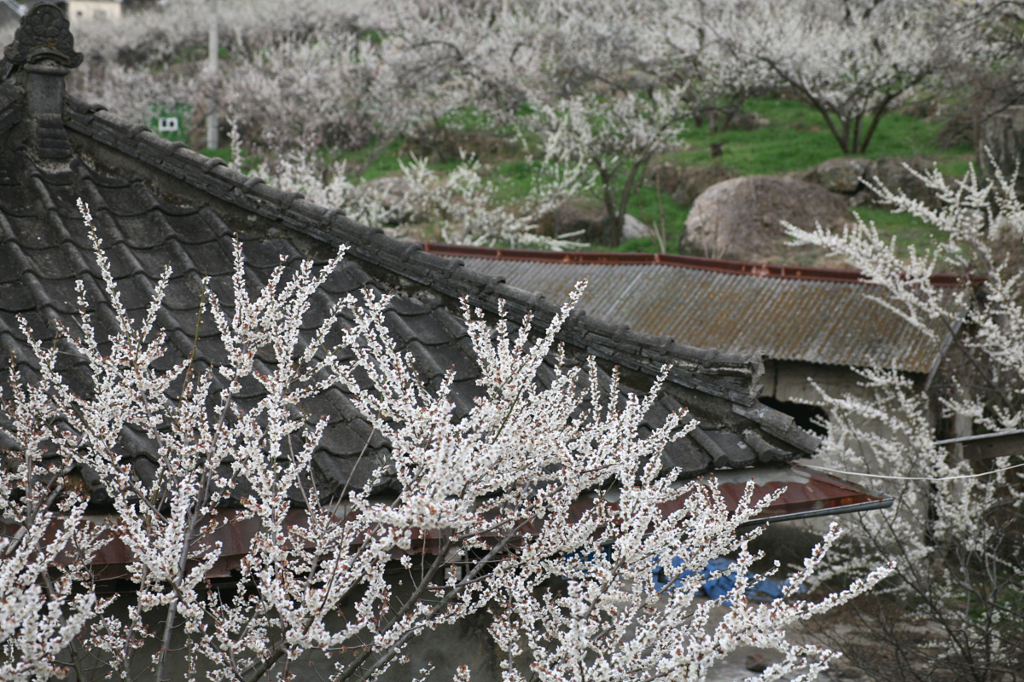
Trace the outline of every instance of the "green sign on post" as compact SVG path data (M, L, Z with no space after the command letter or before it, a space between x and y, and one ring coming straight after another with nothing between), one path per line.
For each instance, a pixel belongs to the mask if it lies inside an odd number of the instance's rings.
M168 104L151 104L152 115L148 124L152 130L166 139L173 141L187 142L188 129L191 116L191 109L190 105L183 103Z

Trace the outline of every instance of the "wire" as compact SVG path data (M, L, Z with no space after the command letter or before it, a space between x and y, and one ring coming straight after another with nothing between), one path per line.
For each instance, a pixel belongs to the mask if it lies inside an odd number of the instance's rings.
M1024 467L1024 463L1022 463L986 472L976 474L939 477L911 477L890 475L872 474L860 472L854 472L817 466L807 467L827 472L853 476L857 476L881 479L916 481L927 481L934 482L963 479L978 478L1022 467Z

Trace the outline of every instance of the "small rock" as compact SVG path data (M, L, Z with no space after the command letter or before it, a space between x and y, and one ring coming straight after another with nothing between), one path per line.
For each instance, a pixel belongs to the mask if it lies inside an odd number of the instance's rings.
M739 112L731 113L718 111L712 112L709 118L711 132L717 132L733 130L740 131L748 131L755 130L769 126L771 122L767 117L755 112Z
M624 219L622 230L622 240L625 241L629 239L651 237L652 233L651 228L641 221L628 213Z
M746 131L755 130L769 126L771 122L767 117L755 112L741 112L734 115L727 120L725 127L726 130L735 130Z
M822 162L809 173L807 179L820 185L830 191L845 194L853 194L861 188L862 179L872 163L867 159L858 158L839 157Z

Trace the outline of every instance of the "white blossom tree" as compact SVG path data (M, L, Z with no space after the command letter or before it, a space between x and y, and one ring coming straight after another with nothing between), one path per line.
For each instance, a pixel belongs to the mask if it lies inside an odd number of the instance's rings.
M919 177L937 194L941 205L936 209L881 186L873 189L898 212L906 212L931 224L939 236L932 251L918 254L911 246L906 260L897 255L897 243L883 239L873 225L860 221L841 234L787 227L797 243L817 245L843 257L888 294L877 300L933 340L941 358L924 386L888 368L860 369L865 390L862 395L831 395L823 391L822 402L829 414L828 435L820 451L829 467L867 474L872 487L896 497L895 515L860 517L853 526L853 543L843 561L832 567L838 573L894 554L898 560L896 593L915 607L872 616L869 631L881 634L905 679L925 680L944 673L979 682L1002 679L1003 673L1020 670L1024 630L1020 618L1024 581L1018 532L1024 500L1019 457L999 457L981 462L965 459L960 450L938 443L936 417L967 432L996 433L1020 429L1024 423L1024 282L1020 268L1024 230L1024 209L1014 191L1014 181L997 174L991 183L980 183L973 171L954 185L935 170ZM954 289L932 285L931 276L940 269L960 275L962 285ZM911 625L926 627L942 651L914 642ZM878 664L878 657L858 659L866 669Z
M396 20L408 49L422 55L421 69L434 79L474 83L475 98L465 102L491 113L496 124L522 129L522 138L537 138L545 162L571 169L586 165L598 179L595 189L608 217L603 243L618 245L629 200L643 182L643 169L655 155L681 146L682 121L692 113L685 87L678 84L678 70L666 68L667 54L678 59L679 45L670 46L659 31L664 21L662 3L622 1L602 3L536 1L526 2L485 2L469 5L447 4L423 13L410 12L407 3L395 3ZM521 115L524 103L533 115Z
M747 69L751 85L768 86L774 83L790 89L821 114L843 153L854 154L865 152L880 121L907 94L937 71L955 50L968 48L974 37L949 18L961 11L956 4L926 0L849 0L842 2L824 2L817 0L789 0L782 2L723 0L703 15L704 27L725 54L736 61L736 69Z
M610 100L591 94L578 95L561 100L551 105L540 105L538 110L546 162L555 162L569 166L584 164L593 169L600 181L597 190L606 212L607 229L602 242L615 246L620 241L630 199L643 182L645 167L655 155L682 146L683 119L689 111L678 88L670 91L657 90L648 98L633 92Z
M885 566L816 603L798 596L798 586L815 572L838 533L835 528L791 581L784 600L754 606L744 598L753 532L737 531L774 499L754 500L752 484L737 509L729 509L712 481L676 482L677 472L661 470L660 450L690 429L681 411L644 439L637 432L665 377L645 397L621 396L616 377L603 383L594 362L573 365L553 341L581 290L575 293L547 329L534 334L528 316L516 332L502 312L494 329L464 303L465 320L480 367L481 398L460 418L448 394L455 376L449 372L437 390L428 390L389 335L383 317L390 299L367 290L339 301L311 335L299 332L312 297L342 257L342 253L318 271L311 262L281 264L261 290L249 288L241 246L236 245L233 301L223 303L208 287L204 304L215 321L227 360L202 371L186 358L170 363L164 335L156 324L170 272L166 270L142 319L133 319L121 303L102 245L92 229L96 263L117 325L105 335L97 331L83 284L77 331L65 328L55 344L38 342L24 323L39 372L29 383L13 370L3 410L4 428L17 444L4 455L2 503L6 533L0 556L0 642L4 680L43 680L73 670L79 681L96 676L175 678L226 680L288 679L297 665L316 658L339 680L374 679L403 658L422 633L489 608L493 642L505 653L507 680L703 678L716 662L740 644L779 650L785 659L761 675L767 681L796 670L821 671L835 651L788 642L785 628L862 593L891 571ZM310 425L301 411L303 401L340 382L348 387L354 405L389 442L388 453L366 484L332 500L320 496L310 466L326 421ZM737 552L740 577L725 618L713 625L711 610L726 601L694 602L695 574L710 558ZM129 549L127 609L115 611L112 598L98 599L91 559L114 535ZM230 590L213 589L205 577L223 553L216 530L245 521L255 529ZM103 526L83 517L87 502L76 490L74 470L83 465L95 470L115 512ZM126 428L150 442L156 469L144 475L122 449ZM89 386L72 391L58 364L67 352L85 360ZM658 591L651 577L657 569L682 586ZM218 507L240 486L243 492L232 515ZM548 389L534 379L546 362L555 362ZM242 385L259 384L258 400L241 400ZM472 671L460 668L455 679L468 680ZM385 477L398 483L382 493Z

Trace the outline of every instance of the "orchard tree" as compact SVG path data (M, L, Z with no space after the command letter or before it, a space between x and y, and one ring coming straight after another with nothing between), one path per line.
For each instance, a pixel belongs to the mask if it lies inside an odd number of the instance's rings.
M821 114L843 154L865 153L881 119L946 62L954 50L965 48L973 36L949 18L962 10L954 3L925 0L886 0L833 2L826 0L786 0L782 2L723 0L719 3L709 3L715 10L704 14L705 28L719 44L723 56L737 61L737 68L750 68L751 86L779 85L790 89Z
M464 302L465 322L479 363L481 396L463 417L449 396L453 373L430 391L390 337L383 317L390 298L367 290L339 301L311 334L300 332L312 299L343 253L318 270L309 262L276 270L263 289L250 289L241 247L236 244L233 301L221 301L207 285L205 305L218 328L226 360L206 369L167 361L166 335L155 325L171 272L165 270L143 319L133 319L121 304L106 256L93 229L96 262L117 327L102 341L93 325L85 285L79 285L79 333L64 329L57 344L40 343L22 323L38 363L38 379L30 382L13 367L2 418L15 447L5 453L0 499L7 532L0 548L0 677L6 680L44 680L73 671L79 681L110 674L128 680L150 667L161 681L174 669L192 679L254 680L288 676L313 657L334 670L332 680L366 680L399 663L422 633L490 609L490 637L503 655L507 680L703 680L716 663L738 646L755 646L784 654L760 679L824 669L835 651L787 641L785 628L864 592L892 570L884 567L815 603L799 596L799 586L818 569L838 534L835 528L787 585L784 600L754 605L743 596L754 555L746 549L757 531L737 532L775 498L753 499L752 484L736 509L729 509L712 481L677 482L678 471L661 471L661 449L692 428L681 411L644 439L637 432L664 379L663 374L647 397L622 396L615 377L603 382L595 363L569 364L554 339L582 290L578 288L548 329L533 331L528 316L516 331L500 309L494 329ZM304 401L339 383L348 385L354 405L389 442L388 454L365 484L336 499L323 499L309 467L326 423L308 424L301 410ZM221 526L246 519L256 529L230 591L211 588L204 577L221 556L222 546L211 537ZM115 535L130 551L125 592L118 598L99 596L91 559ZM709 559L734 554L739 581L727 598L697 602L693 596ZM70 472L83 465L95 471L116 513L98 523ZM145 477L119 456L127 427L144 436L154 449L155 470ZM89 389L73 392L59 368L68 351L84 360ZM238 485L246 489L233 516L217 511ZM539 368L554 360L554 375L546 389L535 379ZM241 400L242 385L262 386L259 401ZM657 589L651 573L660 570L678 587ZM384 479L397 482L389 495L378 492ZM401 586L384 577L401 566ZM721 605L729 612L718 622L711 611ZM472 671L462 666L455 679L468 681ZM301 495L300 509L293 506L288 493Z
M852 659L868 672L903 680L930 680L942 675L978 682L1001 680L1022 670L1024 645L1024 575L1020 534L1024 497L1019 456L980 461L966 460L961 451L938 442L935 416L964 435L1018 430L1024 425L1024 278L1020 275L1024 243L1024 208L1015 194L1013 181L997 173L992 183L979 183L973 170L961 181L951 185L937 169L920 177L937 195L942 205L936 209L880 186L872 188L897 211L913 215L934 227L938 236L930 253L917 253L911 245L909 261L897 256L897 243L882 238L875 226L861 221L841 234L787 228L797 243L817 245L841 256L889 294L878 301L931 338L940 350L939 363L924 386L889 368L861 369L865 395L833 395L823 392L822 403L831 417L821 453L829 467L867 475L872 487L896 497L895 517L857 517L845 558L831 569L837 574L891 555L898 561L892 590L904 603L888 608L880 596L877 610L862 611L866 632L889 650L884 671L871 649ZM934 287L930 275L940 270L961 275L961 288ZM923 646L913 631L925 627L935 642Z
M648 97L631 92L620 97L607 98L588 93L565 98L551 105L539 105L538 112L546 161L571 166L585 164L594 170L599 180L598 192L606 213L606 230L602 242L614 246L620 242L630 199L643 182L645 168L654 156L682 145L683 118L688 112L680 89L668 91L658 90Z

